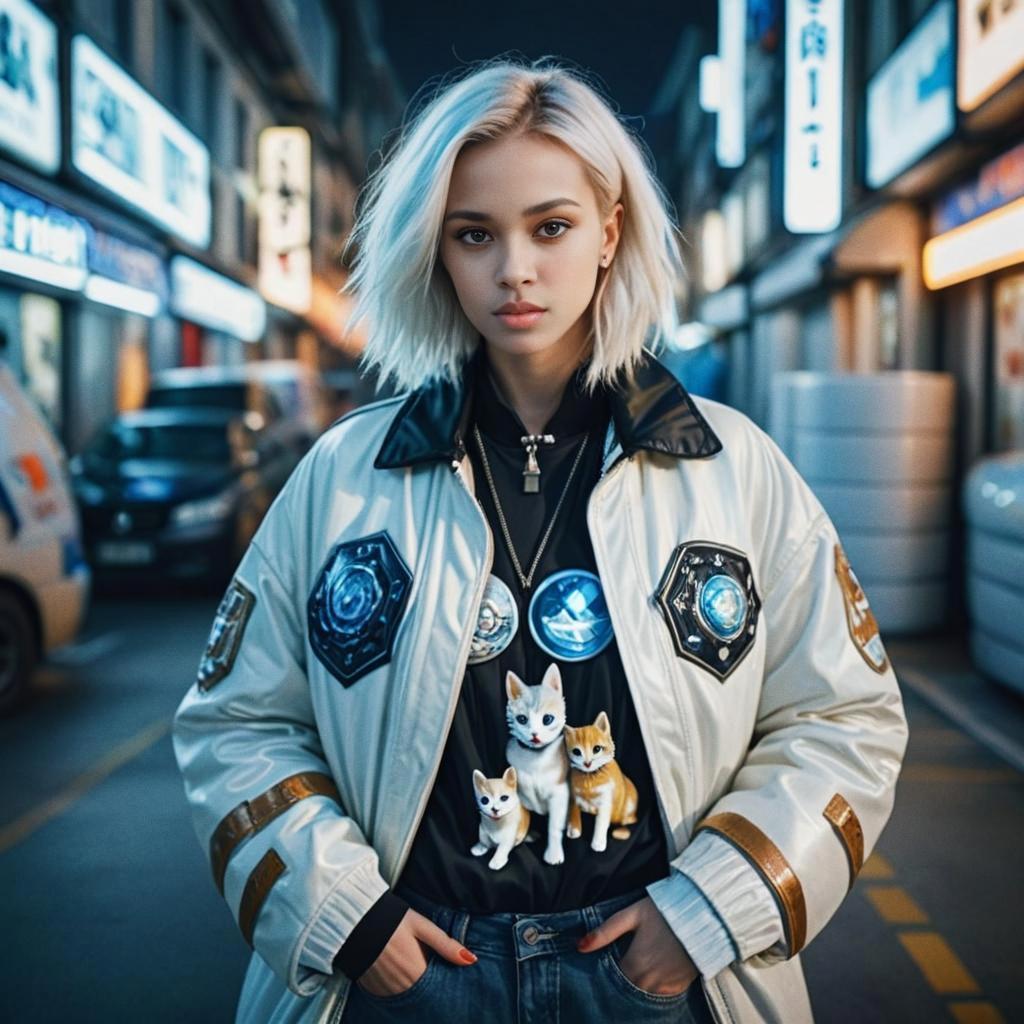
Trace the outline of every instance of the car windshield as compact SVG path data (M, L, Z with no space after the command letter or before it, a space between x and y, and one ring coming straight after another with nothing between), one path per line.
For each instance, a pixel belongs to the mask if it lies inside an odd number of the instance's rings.
M191 424L176 424L160 426L136 425L114 422L89 447L88 454L101 459L120 462L131 459L157 459L225 463L230 462L230 446L226 427L219 425Z
M156 387L151 390L146 401L147 406L154 408L176 408L201 406L242 411L246 409L246 388L244 384L226 383L218 385L175 386Z

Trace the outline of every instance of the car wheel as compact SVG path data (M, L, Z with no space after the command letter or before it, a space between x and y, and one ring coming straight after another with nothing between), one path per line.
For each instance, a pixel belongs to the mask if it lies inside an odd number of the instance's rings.
M16 709L27 694L36 661L35 640L33 624L23 604L12 594L0 590L0 714L9 713Z

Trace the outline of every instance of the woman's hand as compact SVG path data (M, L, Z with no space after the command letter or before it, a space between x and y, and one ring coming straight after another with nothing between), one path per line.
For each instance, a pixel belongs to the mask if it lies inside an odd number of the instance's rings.
M588 953L604 947L626 932L635 931L631 944L619 963L621 970L634 985L646 992L662 995L676 995L686 990L698 975L697 969L651 899L645 897L614 914L580 941L576 948L581 952Z
M394 996L412 987L427 969L426 946L459 967L476 963L476 956L447 934L430 919L410 908L406 912L387 944L370 967L357 980L357 984L371 995L382 997Z

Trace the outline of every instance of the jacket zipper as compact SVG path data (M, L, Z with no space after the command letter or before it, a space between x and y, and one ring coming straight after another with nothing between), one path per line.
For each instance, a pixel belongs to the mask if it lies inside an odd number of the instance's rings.
M596 557L600 548L603 557L597 560L600 571L605 549L593 527L592 516L601 483L608 476L626 459L632 460L633 456L621 453L606 470L602 469L598 482L592 490L587 507L587 520L589 533ZM716 981L707 982L699 972L697 977L703 987L712 1015L717 1023L730 1018L719 1010L712 993L724 1002L723 997ZM659 770L654 759L649 759L652 776L655 782L655 796L659 806L659 813L669 850L674 849L674 839L668 827L661 800L662 784L658 778ZM624 664L630 656L627 652L628 645L619 644L618 648ZM641 714L638 703L634 699L634 707L639 722ZM603 587L606 603L609 603L609 590ZM648 735L641 724L641 735ZM628 682L629 674L627 670L626 674ZM633 678L639 678L635 672Z

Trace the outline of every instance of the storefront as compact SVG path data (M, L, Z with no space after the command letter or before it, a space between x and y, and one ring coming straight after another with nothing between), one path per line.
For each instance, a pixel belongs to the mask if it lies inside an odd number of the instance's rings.
M267 328L267 307L261 296L251 289L185 256L177 255L170 262L170 309L179 320L184 358L183 365L237 365L262 356L262 344Z
M940 337L945 360L964 380L971 448L963 453L965 463L989 452L1024 449L1024 143L985 164L971 180L941 197L932 214L932 236L923 248L924 283L936 293Z
M154 337L167 335L152 325L164 314L167 290L162 258L157 254L95 227L89 221L12 184L0 180L0 328L6 340L5 358L72 454L81 448L105 419L116 412L138 407L144 401Z
M87 254L88 225L69 212L0 180L0 331L3 335L4 357L59 435L65 423L65 341L70 303L79 296L88 276Z

